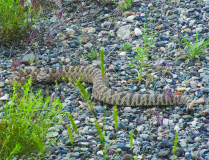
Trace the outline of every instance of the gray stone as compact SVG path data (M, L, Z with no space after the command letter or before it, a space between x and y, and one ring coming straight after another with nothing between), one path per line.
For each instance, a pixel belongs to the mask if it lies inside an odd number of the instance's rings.
M157 154L159 158L160 157L167 157L169 155L169 151L162 151Z
M205 93L209 93L209 88L202 88L201 91Z
M131 154L128 154L124 155L124 156L122 160L132 160L132 155Z
M131 38L130 37L131 29L131 25L128 25L120 27L117 31L117 37L124 40L127 39Z
M29 53L31 54L24 55L22 59L23 60L31 60L35 59L35 55L33 53Z
M150 138L149 134L140 134L140 137L145 140L149 140Z

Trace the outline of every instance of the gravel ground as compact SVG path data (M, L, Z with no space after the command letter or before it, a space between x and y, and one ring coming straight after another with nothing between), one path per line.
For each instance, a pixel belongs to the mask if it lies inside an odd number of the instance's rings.
M110 80L110 87L120 92L135 92L151 94L167 93L169 89L175 94L187 95L196 100L192 113L186 113L186 106L170 106L162 108L155 106L148 108L136 107L138 108L124 107L118 107L118 116L119 122L117 134L114 127L113 106L107 105L103 108L98 100L92 99L95 110L94 116L96 117L100 127L106 130L105 141L109 145L108 154L109 159L122 159L127 160L131 159L130 138L130 133L133 128L134 137L133 154L136 159L150 159L154 160L169 159L209 159L209 55L208 48L203 49L205 54L198 60L185 61L189 59L177 60L181 55L186 54L182 50L182 46L170 37L178 37L178 31L190 42L195 42L196 31L198 31L198 40L208 39L208 27L209 2L205 1L182 0L177 2L170 3L166 1L147 1L133 0L132 7L124 11L118 11L113 2L103 3L66 0L60 3L57 8L43 14L47 19L38 21L34 26L35 37L29 45L23 42L17 45L10 46L3 44L0 48L1 58L0 62L1 70L1 97L11 87L8 83L8 79L12 70L12 59L21 60L20 68L24 68L28 67L24 60L30 61L30 66L45 67L56 67L64 65L87 65L100 66L99 56L94 60L84 55L91 52L92 47L97 52L104 48L105 53L105 61L106 75L108 75ZM88 109L87 104L72 84L63 83L59 83L59 91L63 92L62 100L66 111L73 114L73 117L78 128L78 134L74 133L74 148L70 142L66 125L70 125L69 120L64 119L62 123L54 126L54 130L48 135L49 139L55 137L58 139L55 143L46 149L46 155L45 159L49 160L56 159L68 160L77 159L83 159L96 160L103 159L103 153L101 149L101 145L92 114ZM148 78L142 81L140 85L134 82L126 83L129 79L138 77L136 71L131 71L132 67L126 65L131 63L138 65L137 61L130 62L138 54L130 50L121 50L123 44L129 43L134 47L143 46L142 33L143 24L146 24L146 35L150 35L154 32L159 33L153 38L157 41L151 43L156 47L149 50L147 53L157 55L154 57L148 57L146 63L151 65L153 69L145 70L143 74L150 74L153 78L153 82ZM55 90L54 84L35 84L35 88L44 90L43 95L50 96ZM173 155L174 140L176 131L178 131L178 141L176 153ZM85 84L87 90L91 90L92 86ZM62 16L58 17L62 14L62 9L64 9Z

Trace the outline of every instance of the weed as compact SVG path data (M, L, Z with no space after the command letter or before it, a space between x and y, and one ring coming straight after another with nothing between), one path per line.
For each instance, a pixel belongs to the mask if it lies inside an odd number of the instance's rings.
M152 75L147 74L143 75L143 71L145 71L147 69L152 69L151 65L146 64L145 62L145 58L149 57L150 56L154 56L156 55L151 55L147 53L147 48L140 47L136 47L138 48L132 49L138 53L138 54L135 58L131 60L131 62L135 61L139 61L140 65L139 63L139 66L134 64L127 64L127 66L131 66L135 68L139 68L139 72L138 69L130 69L136 71L138 73L138 77L136 78L139 82L140 83L141 83L142 77L146 76L150 78L151 78L152 82L153 80L151 76Z
M99 55L100 54L96 51L94 51L93 47L91 50L91 53L87 54L84 55L92 59L96 59Z
M122 44L121 49L122 51L127 50L127 51L132 50L132 45L131 45L128 43L124 44Z
M199 56L203 54L204 53L203 48L209 45L209 38L206 42L205 39L202 39L199 43L198 40L198 34L196 31L196 40L194 45L191 41L190 44L185 37L181 34L179 32L180 37L183 39L184 43L183 43L179 40L175 38L171 38L175 40L184 46L184 50L187 54L186 55L182 55L179 59L186 58L191 58L187 60L188 63L190 59L192 60L199 59Z
M153 38L159 33L152 31L154 30L151 30L151 34L147 34L146 36L146 32L148 29L146 27L146 23L144 23L144 25L142 29L142 36L143 34L142 38L144 45L143 43L144 47L149 47L153 48L153 44L156 40Z
M146 35L146 30L147 32L146 25L144 22L144 26L142 34L143 34L142 38L144 45L143 43L143 47L137 47L133 49L133 50L137 52L138 54L135 58L131 60L131 62L134 61L139 61L140 65L129 64L126 66L131 66L135 68L139 68L139 72L138 69L131 69L134 70L138 73L138 77L136 78L139 83L141 83L142 77L146 76L150 78L153 82L153 80L150 74L147 74L143 75L143 71L147 69L151 69L153 68L149 65L145 63L145 58L152 57L150 56L154 56L156 55L151 55L146 52L151 48L154 48L153 44L156 40L153 38L159 33L153 33L153 30L151 34L152 35Z
M62 105L58 98L53 102L50 103L50 96L44 99L41 95L42 91L40 89L36 94L32 93L31 83L31 77L28 82L23 86L14 81L14 89L13 94L9 101L5 106L5 110L3 116L1 116L0 127L0 159L10 159L16 157L19 159L23 157L31 157L33 153L41 153L44 157L44 150L46 146L42 143L47 140L48 127L49 128L56 122L58 122L57 115L61 113ZM19 96L21 92L22 96Z

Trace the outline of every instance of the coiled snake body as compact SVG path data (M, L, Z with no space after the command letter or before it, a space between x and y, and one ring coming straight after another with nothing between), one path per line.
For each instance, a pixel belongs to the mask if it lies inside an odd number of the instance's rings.
M65 80L70 79L79 79L85 82L93 83L93 92L92 90L93 97L108 104L126 106L144 106L142 107L151 106L159 106L182 105L186 105L188 111L192 108L195 102L195 100L192 101L189 97L180 95L174 95L168 96L165 94L146 94L130 93L126 93L118 92L114 90L109 88L109 82L107 77L105 75L104 81L101 74L101 70L93 67L79 66L65 66L61 67L54 68L32 69L28 69L20 70L15 72L11 75L9 81L11 85L15 81L19 81L17 82L23 83L27 82L30 77L32 78L32 82L36 83L38 82L45 83L54 82L55 80L59 81L63 81L63 76Z

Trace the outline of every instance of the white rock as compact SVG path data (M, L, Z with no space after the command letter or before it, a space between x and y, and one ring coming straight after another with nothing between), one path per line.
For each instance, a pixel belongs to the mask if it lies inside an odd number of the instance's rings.
M103 151L101 150L97 152L97 155L103 155Z
M138 28L134 28L136 29L134 31L136 36L138 36L142 35L142 31Z
M197 123L196 121L192 121L191 123L193 127L195 127Z
M135 16L136 15L130 15L132 16L128 16L126 19L129 21L127 22L132 22L133 24Z
M123 56L127 55L126 54L126 52L122 52L118 55Z
M2 100L8 100L9 98L9 94L5 94L4 96L0 97L0 100L4 101Z
M175 131L178 132L179 132L180 128L177 124L174 128Z

